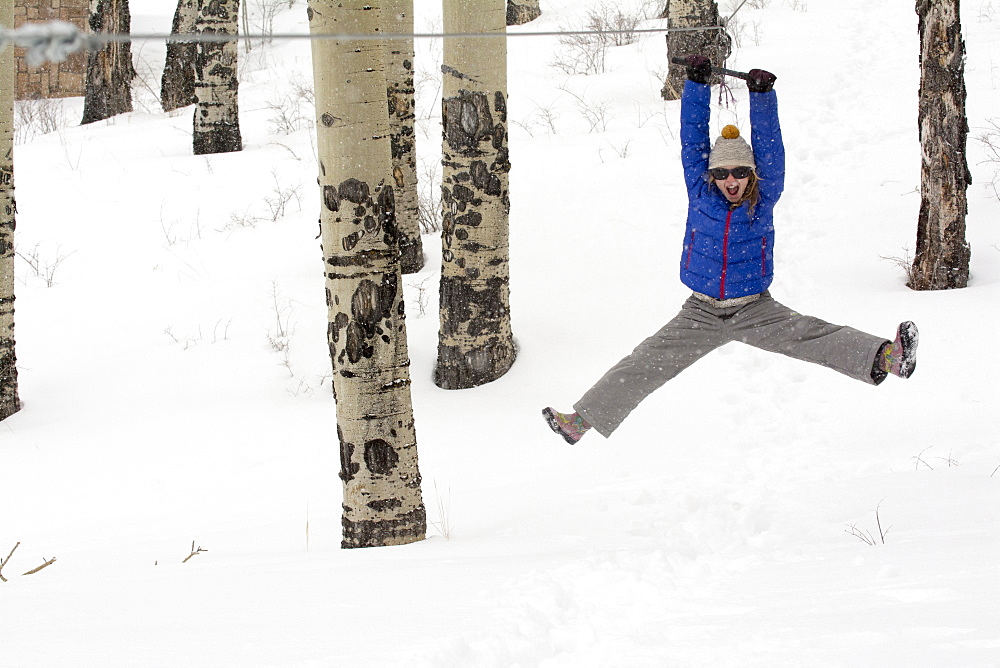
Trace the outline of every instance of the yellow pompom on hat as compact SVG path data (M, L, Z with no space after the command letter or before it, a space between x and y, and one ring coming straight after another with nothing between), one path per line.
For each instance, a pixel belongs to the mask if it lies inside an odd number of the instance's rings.
M725 166L744 166L756 168L753 152L750 146L740 135L739 129L734 125L727 125L722 129L721 136L716 140L709 157L709 169Z

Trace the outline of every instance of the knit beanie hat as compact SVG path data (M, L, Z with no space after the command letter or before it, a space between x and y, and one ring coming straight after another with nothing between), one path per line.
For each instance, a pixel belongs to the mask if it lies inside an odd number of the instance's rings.
M716 140L709 157L709 169L724 166L744 166L756 168L753 152L750 146L740 135L739 129L733 125L727 125L722 130L721 136Z

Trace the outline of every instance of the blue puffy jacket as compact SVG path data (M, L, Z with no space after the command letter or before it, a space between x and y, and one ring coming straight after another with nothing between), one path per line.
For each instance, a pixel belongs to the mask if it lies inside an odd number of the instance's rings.
M773 209L783 190L785 166L784 151L777 112L777 101L775 92L750 93L751 144L754 154L758 182L759 200L751 213L747 202L734 209L716 185L706 178L711 148L709 130L711 89L709 85L686 81L681 106L682 160L689 204L680 274L682 282L693 290L718 299L728 299L761 293L767 289L773 278L773 252L774 242Z

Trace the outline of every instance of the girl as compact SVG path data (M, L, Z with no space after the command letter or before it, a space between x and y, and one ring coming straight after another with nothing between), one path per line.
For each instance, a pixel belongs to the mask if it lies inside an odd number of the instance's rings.
M682 160L689 203L680 270L681 281L694 291L677 316L610 370L574 406L574 412L566 414L547 407L542 413L551 428L569 443L576 443L591 427L607 438L643 399L706 354L730 341L739 341L769 351L820 364L867 383L878 385L890 374L906 379L914 372L919 331L911 321L900 324L892 342L849 327L835 325L795 312L772 299L768 291L773 277L774 230L772 212L784 186L784 152L773 86L776 76L759 68L749 71L751 148L733 125L726 126L713 146L709 136L711 63L701 55L687 58L687 77L681 103Z

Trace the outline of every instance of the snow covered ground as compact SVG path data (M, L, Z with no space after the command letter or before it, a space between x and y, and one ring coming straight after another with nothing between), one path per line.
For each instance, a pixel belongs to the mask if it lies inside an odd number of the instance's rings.
M611 50L606 74L569 76L550 65L560 45L554 37L510 39L512 309L520 358L505 378L475 390L447 392L433 386L439 244L426 236L427 269L406 279L418 448L431 527L427 541L399 548L341 551L339 462L326 345L311 107L296 90L311 77L309 46L302 40L257 47L243 60L240 99L244 152L207 157L190 156L191 109L164 115L144 92L135 113L79 128L80 99L66 102L67 127L16 146L19 251L38 254L41 278L23 261L18 266L16 335L23 411L0 424L0 559L19 541L0 582L0 664L7 666L599 666L1000 665L1000 438L997 434L998 362L992 351L1000 317L1000 206L980 136L1000 114L1000 1L965 2L970 169L968 236L973 248L971 287L943 293L912 293L892 260L913 252L919 196L917 21L910 0L770 0L740 9L741 41L729 66L775 71L788 156L787 190L777 210L776 299L805 312L890 337L899 320L914 319L921 328L920 364L913 379L869 387L824 370L733 344L702 361L645 402L609 441L594 434L572 448L550 433L538 413L546 404L567 409L607 368L676 313L687 292L676 278L685 204L679 161L678 104L658 97L666 56L662 34ZM439 144L435 75L440 42L419 42L420 161L433 171ZM587 3L543 0L543 17L511 33L577 27ZM135 32L169 31L171 0L131 0ZM734 85L735 103L715 110L713 132L732 121L748 129L746 89ZM157 88L164 44L149 42L133 47L148 82ZM307 31L302 2L278 15L275 31ZM417 30L440 29L435 2L417 0ZM54 557L58 561L35 575L20 575ZM61 257L49 288L43 273Z

